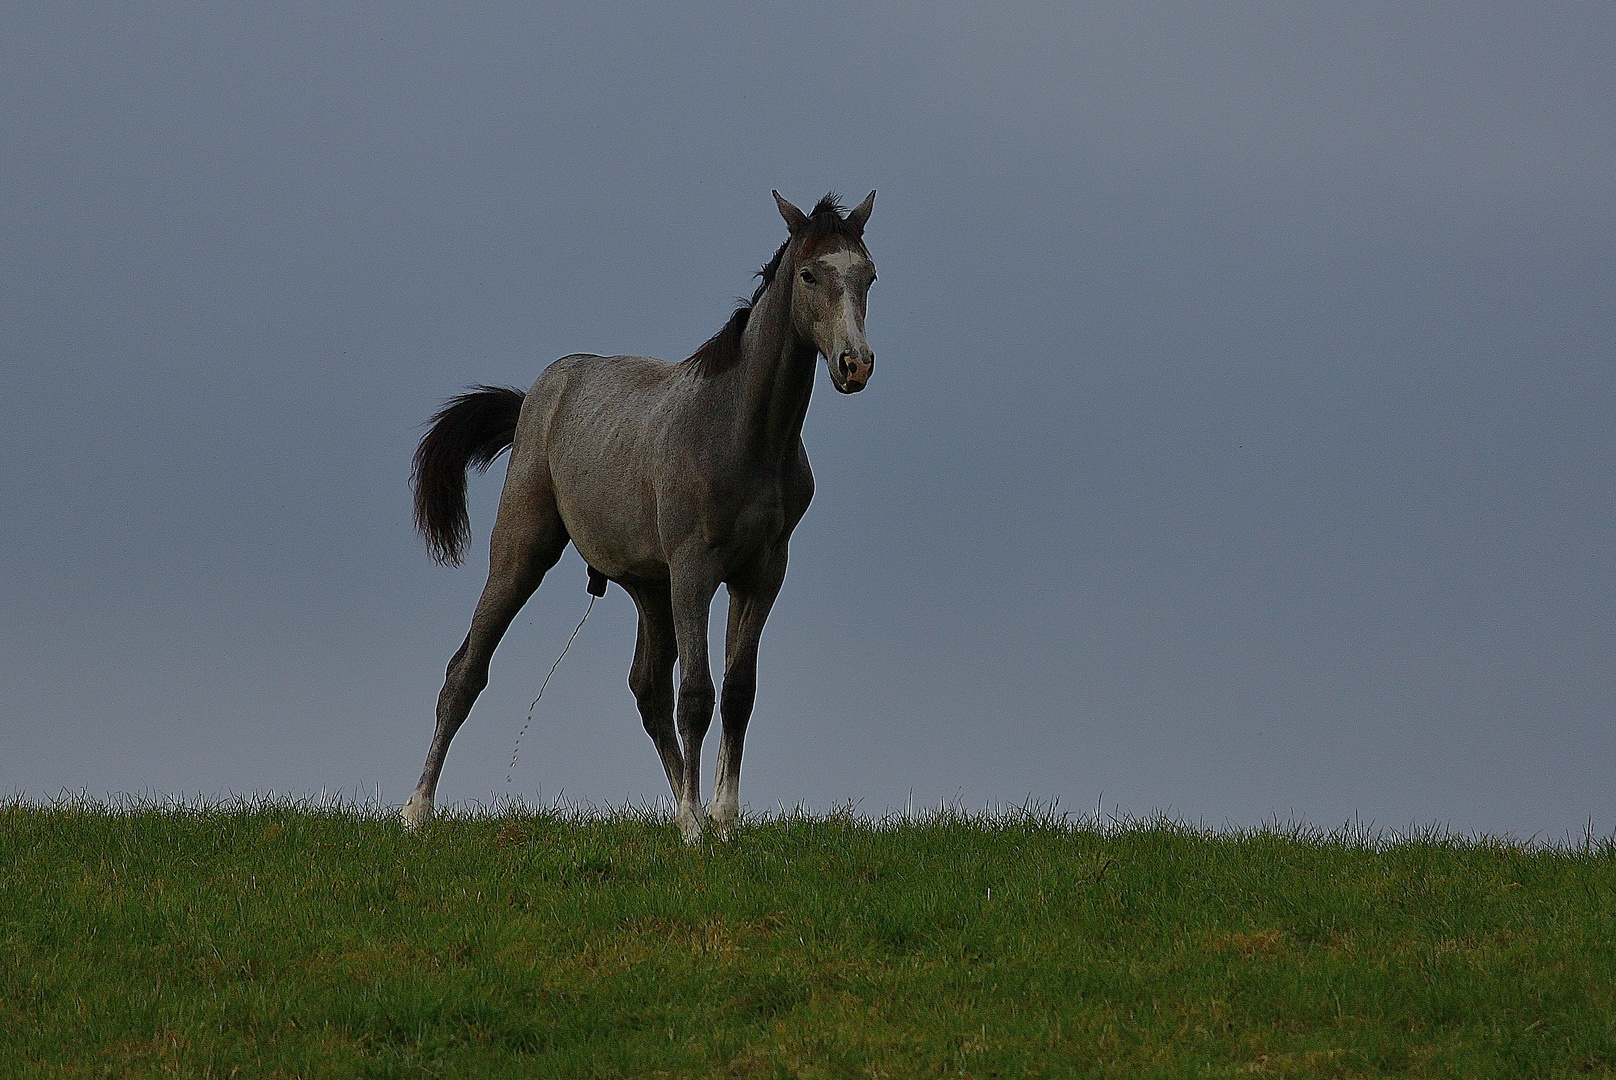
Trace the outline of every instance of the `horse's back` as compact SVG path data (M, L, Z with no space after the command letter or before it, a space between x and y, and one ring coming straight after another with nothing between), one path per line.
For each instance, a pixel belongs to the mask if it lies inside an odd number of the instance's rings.
M677 370L677 366L652 357L623 355L570 354L555 361L543 371L530 389L529 397L556 407L565 406L571 408L610 407L612 402L658 394Z

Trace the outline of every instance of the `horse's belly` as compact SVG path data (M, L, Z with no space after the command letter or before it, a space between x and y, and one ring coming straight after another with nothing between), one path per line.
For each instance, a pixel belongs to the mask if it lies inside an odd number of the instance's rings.
M647 469L651 426L646 419L655 412L656 389L669 368L659 361L630 357L584 357L573 365L566 384L557 391L557 406L542 436L558 511L575 546L592 567L614 578L667 576L666 562L656 527L656 501Z
M584 491L576 492L572 499L558 501L561 516L576 547L590 565L611 577L645 576L659 568L665 577L666 558L657 540L654 524L634 513L632 502L621 501L610 490Z
M665 577L667 565L658 541L654 511L641 484L614 470L556 462L551 465L557 508L572 542L590 565L613 578L650 576L658 571Z

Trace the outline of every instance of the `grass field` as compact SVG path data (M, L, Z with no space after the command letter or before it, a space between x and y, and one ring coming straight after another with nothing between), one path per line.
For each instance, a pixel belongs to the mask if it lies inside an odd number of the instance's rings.
M1616 1069L1616 848L1605 842L1556 849L1438 835L1389 839L1281 828L1237 833L1199 831L1168 823L1089 823L1038 813L883 822L788 815L750 823L730 841L686 848L655 814L525 810L451 817L411 834L378 813L289 805L190 808L12 804L0 805L0 1076L712 1076L719 1077L1102 1076L1610 1076Z

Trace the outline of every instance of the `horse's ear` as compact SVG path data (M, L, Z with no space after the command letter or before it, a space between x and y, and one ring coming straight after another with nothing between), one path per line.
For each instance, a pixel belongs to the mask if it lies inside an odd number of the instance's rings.
M779 210L791 233L795 234L807 225L809 220L803 212L787 200L776 190L772 192Z
M874 202L876 193L873 189L863 202L848 213L847 220L861 236L870 216Z

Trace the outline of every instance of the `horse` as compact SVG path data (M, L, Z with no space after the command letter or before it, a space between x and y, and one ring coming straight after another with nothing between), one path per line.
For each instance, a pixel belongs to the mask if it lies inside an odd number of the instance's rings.
M835 390L849 395L865 389L875 366L863 325L875 269L863 237L876 192L848 212L831 193L805 213L773 191L789 235L758 275L762 282L717 333L679 364L640 356L567 355L552 363L527 391L480 385L448 401L432 418L413 458L415 524L437 562L457 565L471 536L465 498L468 469L484 470L508 448L511 454L491 538L489 574L464 641L449 663L436 708L436 727L419 782L400 813L410 827L428 820L449 744L487 683L491 657L510 624L571 541L587 564L592 594L614 581L632 597L638 612L637 640L628 682L644 726L659 755L677 807L674 820L686 842L697 842L709 825L727 837L739 815L739 780L744 739L755 701L759 637L786 575L789 540L815 490L801 434L821 355ZM729 593L715 788L710 812L700 802L701 749L716 705L708 652L709 610L720 583Z

